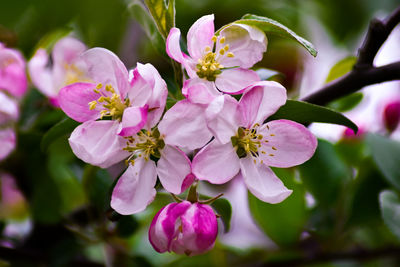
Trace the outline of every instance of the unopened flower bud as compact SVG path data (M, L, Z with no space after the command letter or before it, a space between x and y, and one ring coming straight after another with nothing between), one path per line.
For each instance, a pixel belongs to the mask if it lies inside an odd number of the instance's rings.
M218 227L217 218L211 207L207 205L199 203L191 203L187 200L180 203L172 203L166 206L159 211L154 218L149 229L149 241L157 252L162 253L167 251L179 254L194 255L205 253L213 247L218 233Z
M384 109L383 120L386 128L389 133L393 132L397 127L399 123L400 119L400 101L395 101L386 105Z

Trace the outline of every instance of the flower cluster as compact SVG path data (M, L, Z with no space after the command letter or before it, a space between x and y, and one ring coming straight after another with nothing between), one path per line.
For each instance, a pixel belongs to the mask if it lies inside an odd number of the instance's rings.
M225 183L235 177L243 179L251 193L265 202L277 203L282 201L292 193L274 173L270 167L291 167L307 161L314 153L317 143L315 137L303 126L295 122L286 120L267 121L286 101L286 89L280 84L270 81L261 81L256 72L250 69L256 63L261 60L267 46L267 38L261 30L247 25L232 24L215 33L214 28L214 15L208 15L197 20L190 29L187 36L187 54L181 51L179 29L172 27L166 42L166 51L170 57L181 64L185 74L182 92L185 99L179 101L166 111L167 85L158 72L151 64L137 63L136 67L129 71L115 54L103 48L94 48L87 50L83 44L71 38L64 38L55 45L52 55L52 67L48 68L49 55L43 50L39 50L29 63L29 70L35 85L71 118L82 123L72 133L69 139L70 146L77 157L90 164L106 168L124 160L127 167L114 187L110 206L120 214L133 214L144 210L155 197L157 176L165 190L173 194L181 194L195 182L202 180L215 184ZM210 207L196 199L168 205L157 213L150 228L149 237L154 248L159 252L171 251L193 255L205 252L213 246L217 233L217 217Z

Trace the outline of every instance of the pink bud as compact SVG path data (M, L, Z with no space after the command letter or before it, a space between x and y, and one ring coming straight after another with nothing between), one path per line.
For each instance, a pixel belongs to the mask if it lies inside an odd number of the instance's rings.
M169 204L163 208L157 213L152 222L149 231L149 240L155 250L160 253L169 252L173 251L178 254L185 254L189 256L201 254L211 249L214 245L218 231L217 217L211 207L207 205L198 203L191 203L187 200L180 203L173 203Z
M384 109L383 120L386 128L390 133L394 131L397 127L399 123L400 119L400 101L395 101L386 105Z

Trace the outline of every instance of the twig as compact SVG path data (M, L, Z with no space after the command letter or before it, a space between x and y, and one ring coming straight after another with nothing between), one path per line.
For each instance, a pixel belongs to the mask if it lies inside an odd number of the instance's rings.
M379 67L373 67L373 61L378 51L393 30L400 21L400 6L395 11L384 20L373 19L370 23L370 25L364 41L359 50L358 58L353 70L346 75L328 84L314 93L302 99L304 101L320 105L325 105L334 100L357 91L365 86L382 82L396 80L400 80L400 61Z

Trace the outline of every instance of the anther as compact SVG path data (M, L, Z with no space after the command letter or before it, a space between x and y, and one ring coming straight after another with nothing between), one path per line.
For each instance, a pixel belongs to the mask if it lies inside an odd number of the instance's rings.
M225 42L226 38L225 37L221 37L223 38L220 38L219 42L222 44Z
M215 42L217 41L217 37L215 35L211 38L212 42L216 43Z
M234 57L234 54L232 52L228 52L227 55L227 57Z
M273 150L277 150L277 148L273 146L272 147Z
M226 51L230 50L229 49L229 45L227 45L229 44L225 45L223 49Z

